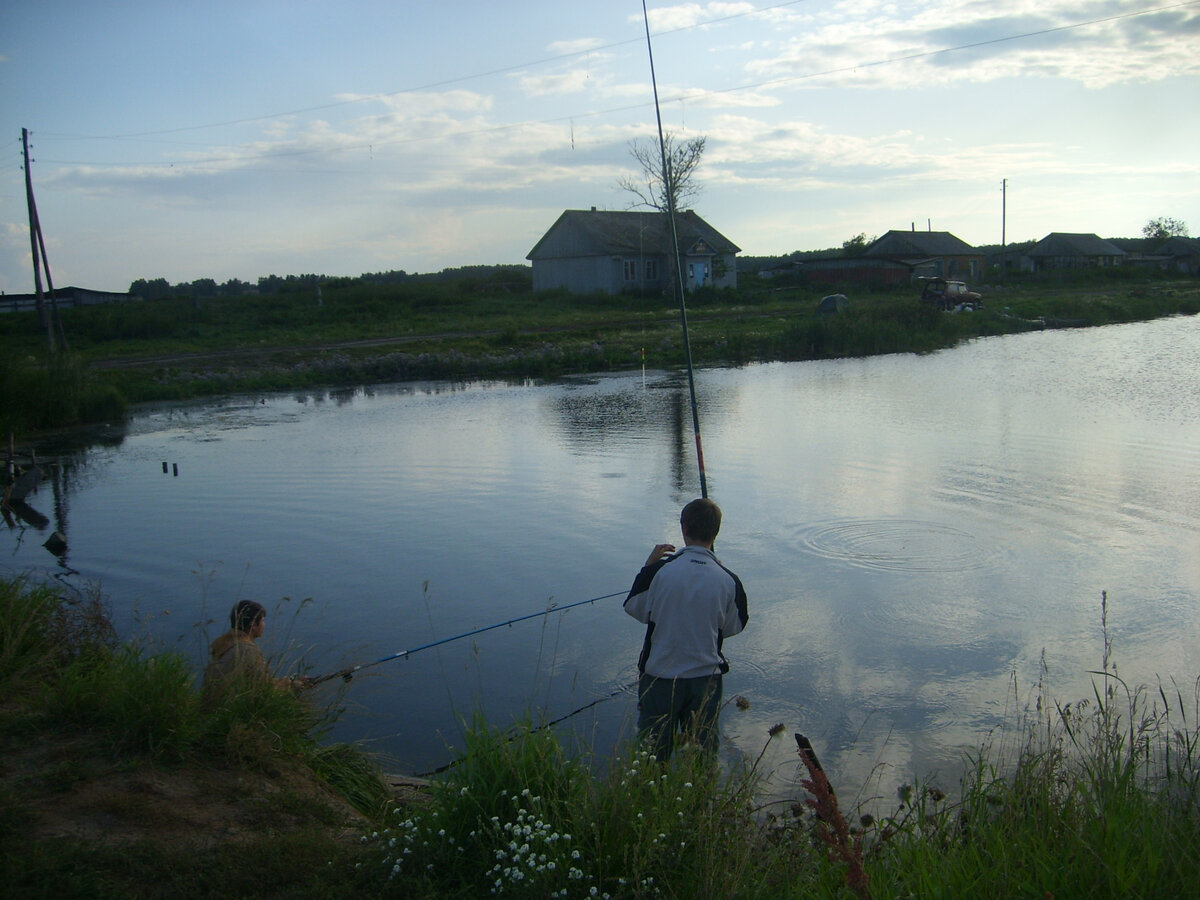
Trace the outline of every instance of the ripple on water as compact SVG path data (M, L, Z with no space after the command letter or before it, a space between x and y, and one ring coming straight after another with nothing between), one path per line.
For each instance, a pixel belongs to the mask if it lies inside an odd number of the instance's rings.
M896 572L948 573L977 570L989 566L993 554L972 533L944 523L911 519L844 519L823 523L816 523L804 529L800 535L801 548L822 558L844 562L855 567Z

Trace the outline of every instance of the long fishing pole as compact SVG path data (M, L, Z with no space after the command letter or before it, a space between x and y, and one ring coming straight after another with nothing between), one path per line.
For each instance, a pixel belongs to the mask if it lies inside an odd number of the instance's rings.
M675 187L667 156L655 73L646 2L642 0L643 11L661 157L662 175L675 262L676 281L675 288L678 295L687 366L691 408L700 484L702 497L707 498L708 494L702 447L698 408L684 294L684 285L676 222Z
M421 651L513 624L580 606L619 596L626 592L622 591L575 602L562 606L552 606L544 610L499 622L433 641L388 655L367 663L360 664L332 672L313 679L312 684L316 685L339 677L348 682L361 670L373 667L393 660L406 658Z
M554 719L509 737L508 742L513 742L525 734L532 734L545 730L563 722L623 693L627 693L637 687L638 681L633 682L619 686L606 695L597 698L573 710ZM415 777L426 778L443 773L456 766L467 758L460 756L427 772L418 773Z

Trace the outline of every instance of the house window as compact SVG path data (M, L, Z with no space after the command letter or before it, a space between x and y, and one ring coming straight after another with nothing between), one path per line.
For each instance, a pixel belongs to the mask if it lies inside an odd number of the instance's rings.
M654 259L650 259L645 261L645 279L648 281L654 281L658 279L658 261Z
M636 260L630 259L623 260L623 280L626 282L634 282L637 278L637 267Z

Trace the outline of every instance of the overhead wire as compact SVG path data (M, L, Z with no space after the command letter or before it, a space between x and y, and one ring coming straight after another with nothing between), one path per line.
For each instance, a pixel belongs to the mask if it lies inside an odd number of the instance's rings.
M1130 18L1200 5L1200 0L1184 0L1177 3L1118 13L1087 20L959 44L887 57L720 88L692 89L665 98L660 102L667 104L780 86L796 82L900 63L1057 33ZM164 161L103 163L80 160L43 159L45 163L61 165L136 166L190 168L227 163L361 151L369 147L394 146L491 134L539 125L559 124L575 119L594 118L651 107L651 103L640 102L551 117L448 132L418 137L379 139L342 146L270 151L169 162ZM62 140L88 139L103 140L133 139L261 121L410 93L598 52L643 40L639 37L479 73L461 76L435 83L328 104L216 123L121 135L73 136L42 132L42 136ZM772 11L804 1L789 2L654 33L667 35Z

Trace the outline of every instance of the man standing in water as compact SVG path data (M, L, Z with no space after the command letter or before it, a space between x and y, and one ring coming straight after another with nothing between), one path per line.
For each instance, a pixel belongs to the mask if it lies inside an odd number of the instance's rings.
M721 651L724 638L740 633L748 621L747 597L740 579L718 561L712 549L721 524L721 509L709 499L694 499L682 509L680 523L684 544L682 551L670 544L657 544L639 573L624 603L625 611L648 627L639 660L638 733L658 760L666 760L674 748L677 731L694 738L705 751L715 754L719 741L717 723L722 701L722 675L730 669Z

